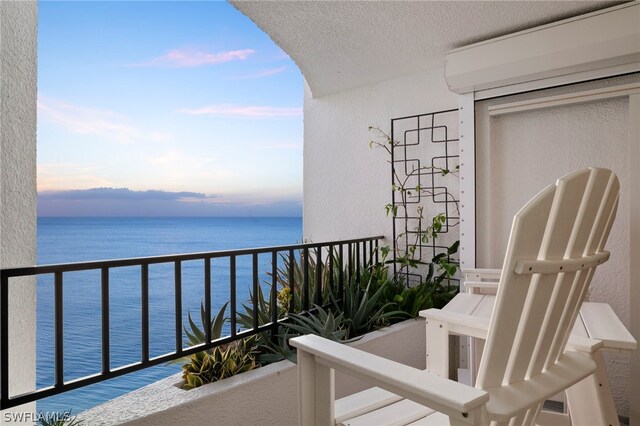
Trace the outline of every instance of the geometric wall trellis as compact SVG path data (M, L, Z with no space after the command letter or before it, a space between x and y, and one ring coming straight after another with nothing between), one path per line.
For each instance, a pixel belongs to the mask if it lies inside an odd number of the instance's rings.
M416 247L411 258L427 263L437 254L446 252L449 245L458 240L457 226L459 222L459 195L458 172L459 168L458 109L449 110L391 119L391 136L392 205L397 209L393 221L393 250L394 260L401 255L406 255L409 247ZM399 266L394 261L394 274L403 276L409 286L419 283L426 272L424 267ZM433 217L440 214L445 216L437 239L429 238L427 242L420 238L432 223ZM448 260L453 263L457 263L457 253Z

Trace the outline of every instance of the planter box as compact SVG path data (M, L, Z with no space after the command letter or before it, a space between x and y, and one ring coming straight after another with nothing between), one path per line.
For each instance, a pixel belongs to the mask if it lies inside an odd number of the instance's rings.
M140 426L144 425L155 426L185 424L194 425L217 424L245 426L250 425L297 425L297 376L296 365L286 360L188 391L178 387L182 380L179 373L81 413L78 417L89 425L108 425L123 424ZM416 319L403 322L368 334L351 344L366 351L419 368L425 368L425 332L423 319ZM336 399L364 389L371 386L356 379L336 373Z

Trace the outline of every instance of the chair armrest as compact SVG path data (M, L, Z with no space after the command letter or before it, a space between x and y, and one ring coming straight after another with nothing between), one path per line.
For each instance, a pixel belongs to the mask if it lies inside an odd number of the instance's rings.
M630 351L637 349L638 345L634 338L618 317L609 304L605 303L587 302L582 305L580 312L580 316L585 332L590 338L603 340L604 346L609 350Z
M568 350L581 352L588 353L592 353L598 350L604 346L604 342L602 340L590 338L582 336L570 335L566 348Z
M481 317L436 309L429 309L420 312L420 316L424 318L428 321L430 319L446 323L449 333L485 339L487 335L489 326L489 318L483 318ZM603 341L596 339L592 339L587 337L571 335L566 346L568 350L591 353L603 347Z
M462 272L463 275L471 279L490 279L495 280L499 279L502 271L501 269L473 268L468 269L463 269Z
M479 338L486 339L489 326L489 318L486 318L437 309L430 309L419 312L419 315L427 321L434 320L441 322L446 323L449 334L450 333Z
M498 269L469 268L461 270L465 289L472 293L474 289L497 290L502 270ZM588 288L583 300L586 301L590 300L591 289Z
M352 376L368 382L374 385L433 409L441 412L461 422L477 424L486 414L485 406L489 399L488 393L430 373L335 342L313 335L306 335L289 340L291 345L314 356L316 362L333 369L343 371Z
M473 293L482 292L482 290L488 291L494 294L496 293L501 273L501 269L466 269L462 271L464 286L467 292Z
M464 286L466 290L481 289L485 289L492 290L496 293L498 286L499 282L495 281L472 281L466 280L468 281L464 281Z

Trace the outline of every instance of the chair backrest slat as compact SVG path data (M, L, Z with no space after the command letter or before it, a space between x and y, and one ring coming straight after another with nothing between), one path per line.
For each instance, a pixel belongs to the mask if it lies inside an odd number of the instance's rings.
M555 253L562 258L581 259L589 235L595 219L598 205L603 195L605 185L599 185L598 190L594 192L594 188L597 182L607 182L603 179L597 179L598 171L583 170L575 173L573 179L569 176L559 180L557 196L561 187L574 196L565 198L564 206L573 209L575 214L570 212L565 216L573 218L572 222L565 221L563 236L566 240L564 253ZM555 356L549 356L551 348L564 340L564 332L567 322L573 322L574 307L582 300L580 296L588 270L581 269L573 272L564 272L552 277L558 281L556 286L552 304L551 303L535 349L530 360L525 377L530 377L540 372L552 358L555 363ZM567 200L574 204L568 204ZM581 266L587 266L584 262Z
M591 168L577 171L563 177L537 195L515 215L488 335L478 375L477 387L486 388L515 383L536 375L553 365L562 354L585 293L598 263L609 258L603 249L612 225L618 198L619 186L617 179L610 170ZM522 271L523 265L529 265L530 271ZM539 274L532 270L539 267Z
M600 204L585 246L576 248L575 253L582 248L582 254L586 256L598 253L602 253L617 211L619 196L619 183L617 177L611 171L607 174L602 170L598 168L599 178L606 186L603 194L594 190L590 201L595 198ZM561 325L564 335L554 342L549 352L544 368L548 368L551 364L555 362L564 350L582 302L587 293L589 284L595 272L597 265L579 274L577 285L578 297L570 301L570 305L567 310L567 315ZM570 325L569 329L566 324Z
M520 319L524 306L532 276L515 274L515 271L503 268L486 344L477 377L477 387L494 387L502 385ZM512 229L512 235L520 235L520 238L510 238L508 243L504 266L515 264L514 252L518 254L520 258L536 259L546 226L546 219L549 215L551 208L556 187L548 187L532 199L527 205L533 213L525 216L517 214L514 218ZM503 285L506 281L512 285ZM505 300L509 303L500 302Z
M598 252L591 252L587 249L589 240L594 238L594 225L598 220L598 213L603 206L603 202L611 182L616 178L609 170L596 169L590 175L585 196L582 203L565 257L576 258ZM582 301L587 291L587 285L590 281L594 271L592 267L575 275L570 296L571 301L561 321L562 327L568 322L572 322L577 315ZM564 339L554 339L549 350L549 355L546 360L540 359L532 366L531 371L538 371L556 360L561 348L565 347L571 331L565 333ZM574 293L579 293L574 299Z
M604 170L597 170L594 174L596 178L606 184L604 194L600 195L599 190L598 192L592 191L590 199L594 198L601 203L593 221L587 242L584 247L576 247L576 252L582 249L583 256L587 256L602 252L604 241L608 236L609 223L612 222L612 217L615 213L619 195L619 185L617 178L614 174ZM567 314L560 325L561 328L565 333L554 340L543 368L549 368L558 358L562 353L572 329L566 329L567 323L572 327L591 279L595 271L596 265L588 270L583 271L584 278L577 281L577 289L580 293L576 299L571 299L567 310ZM594 244L597 240L598 244Z
M558 285L558 280L567 280L566 274L555 274L532 275L529 295L521 321L523 325L519 331L519 337L523 344L513 350L506 376L504 382L509 383L517 382L524 379L530 367L540 350L540 343L548 334L553 334L558 323L564 307L562 303L570 289L567 285ZM548 260L563 260L579 210L575 207L581 204L589 176L587 171L576 172L572 179L559 181L556 187L553 205L546 223L546 227L537 258Z

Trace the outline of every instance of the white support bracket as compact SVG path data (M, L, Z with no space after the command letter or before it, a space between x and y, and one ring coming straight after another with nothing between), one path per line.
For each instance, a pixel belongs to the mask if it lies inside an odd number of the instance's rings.
M460 269L471 269L476 267L476 240L475 173L475 108L474 93L459 95L459 124L460 192ZM471 355L471 338L461 336L459 346L459 380L471 385L470 364L469 360Z
M476 218L475 195L475 118L474 93L459 95L459 116L460 184L460 255L461 269L470 269L476 267L476 231L475 226Z

